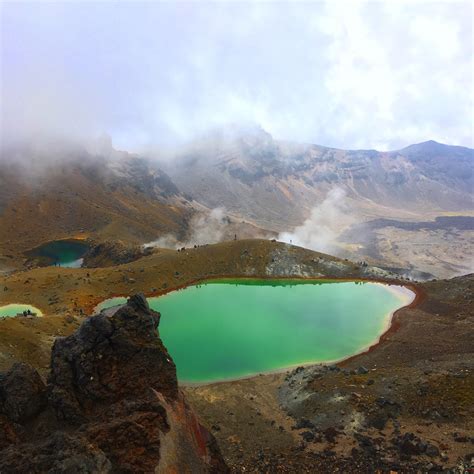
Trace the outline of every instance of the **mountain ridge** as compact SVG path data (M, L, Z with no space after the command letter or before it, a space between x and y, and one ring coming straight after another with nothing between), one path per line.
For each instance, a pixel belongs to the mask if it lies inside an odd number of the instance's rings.
M185 152L177 157L174 163L163 164L164 169L182 191L210 208L220 204L236 213L241 208L242 215L271 230L284 230L300 224L309 214L311 209L336 185L346 190L348 200L362 215L380 217L385 216L388 208L393 208L396 217L407 217L410 213L421 214L427 211L465 210L473 207L470 192L473 186L472 173L472 149L440 145L454 159L443 163L439 156L433 154L431 142L415 145L407 151L379 152L375 150L342 150L315 145L293 144L273 140L270 135L266 134L248 139L237 138L227 143L220 142L215 145L200 145L194 150ZM427 149L420 161L417 152L421 149Z
M193 215L208 214L215 208L222 208L233 220L232 235L261 236L267 231L271 233L287 232L303 223L334 188L342 188L341 201L353 220L364 221L380 218L423 220L454 212L464 213L473 210L472 149L441 144L431 140L390 152L371 150L347 150L275 140L268 132L258 129L247 133L210 134L204 139L177 151L173 157L150 153L143 156L113 149L111 138L103 137L93 146L69 145L62 143L3 150L0 165L0 247L4 249L0 264L8 268L10 264L5 254L12 254L16 260L26 251L50 240L75 237L90 237L97 241L122 241L127 244L139 245L170 234L183 243L191 231Z

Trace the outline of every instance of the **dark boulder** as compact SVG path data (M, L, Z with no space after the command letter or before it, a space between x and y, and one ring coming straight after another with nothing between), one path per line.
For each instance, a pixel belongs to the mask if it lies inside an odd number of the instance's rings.
M334 427L330 427L326 429L323 433L326 439L329 443L335 443L336 438L338 435L339 434L337 430Z
M152 253L152 249L141 246L135 246L125 245L121 242L115 241L107 241L98 243L90 242L90 246L83 258L83 267L92 268L105 267L123 264L138 260L139 259Z
M300 434L304 441L309 442L311 442L315 440L315 436L313 432L309 431L305 431Z
M0 413L5 415L9 419L14 422L18 422L25 421L37 414L45 407L47 399L46 391L46 387L37 371L27 364L19 363L15 363L9 371L4 374L0 374Z
M415 455L419 455L424 453L428 445L425 443L418 437L412 433L404 433L404 434L395 439L394 442L398 447L401 454L409 457Z
M55 410L58 418L78 423L98 410L102 412L102 405L113 403L128 397L134 399L138 395L150 394L156 391L172 399L176 399L178 391L175 365L158 335L157 330L160 318L160 314L149 309L146 299L141 295L134 295L127 304L110 315L106 312L86 320L74 334L66 338L60 338L55 341L52 352L51 371L49 382L51 403Z
M358 442L360 447L365 454L371 456L375 456L377 451L376 446L374 440L370 437L356 432L355 437Z
M389 418L387 414L385 412L381 411L377 411L374 413L372 413L367 416L367 426L372 427L379 430L383 430L384 429Z
M426 454L431 457L436 457L440 456L440 451L438 447L432 444L428 443L425 450Z

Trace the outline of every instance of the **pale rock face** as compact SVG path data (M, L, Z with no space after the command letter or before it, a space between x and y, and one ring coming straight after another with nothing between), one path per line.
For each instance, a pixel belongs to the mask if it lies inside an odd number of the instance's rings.
M422 213L428 210L465 210L472 207L471 189L474 184L472 168L473 149L426 142L391 152L379 152L375 150L339 150L316 145L287 143L278 141L262 131L259 137L233 136L227 140L215 139L190 147L171 163L163 166L181 191L210 208L221 206L268 229L282 232L302 224L334 188L340 188L347 193L346 201L349 209L363 217L387 217L387 212L399 217L410 217L410 213Z

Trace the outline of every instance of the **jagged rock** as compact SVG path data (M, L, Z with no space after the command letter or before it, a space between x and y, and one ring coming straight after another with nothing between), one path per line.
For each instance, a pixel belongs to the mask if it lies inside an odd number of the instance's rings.
M0 416L0 426L4 433L0 438L0 472L78 472L87 473L207 472L224 473L228 471L214 438L199 422L178 387L175 366L160 338L157 329L161 315L151 310L143 295L135 295L123 306L105 311L86 320L76 332L67 338L57 339L52 349L51 370L48 382L48 404L46 408L38 401L31 404L24 402L45 391L40 378L37 387L33 383L39 375L29 366L16 366L7 374L0 378L0 387L5 386L5 381L19 380L19 386L27 387L24 397L14 396L12 405L2 394L2 409L5 416ZM28 442L22 442L21 430L28 431ZM15 424L18 419L24 426ZM8 393L16 393L10 387Z
M143 296L136 295L130 299L128 304L120 308L111 316L103 313L85 321L76 333L66 338L57 339L53 345L50 381L50 399L58 417L72 422L81 422L83 418L92 415L95 409L102 410L102 403L114 403L127 397L135 398L138 393L150 393L154 390L175 399L178 391L175 365L156 333L161 315L149 309L148 304Z
M94 268L129 263L152 253L152 249L139 246L127 246L120 242L116 241L106 241L108 242L91 243L90 247L84 256L83 267Z

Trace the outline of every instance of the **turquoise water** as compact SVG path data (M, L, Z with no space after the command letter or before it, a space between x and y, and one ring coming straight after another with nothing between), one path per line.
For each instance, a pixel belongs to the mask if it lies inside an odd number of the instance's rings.
M199 285L195 285L148 300L151 307L161 313L160 334L176 364L180 382L204 382L237 378L313 362L324 362L338 360L354 354L374 343L389 326L391 312L411 302L414 294L405 288L372 283L304 281L292 280L215 280ZM102 303L97 310L125 302L125 298L113 298Z
M71 268L77 268L81 267L83 260L82 258L87 251L89 247L85 242L78 240L60 240L46 243L38 247L30 252L30 256L43 258L48 264Z
M36 313L36 316L41 316L42 314L40 310L30 305L22 304L8 304L10 305L0 306L0 317L11 317L28 310L29 309L32 313Z

